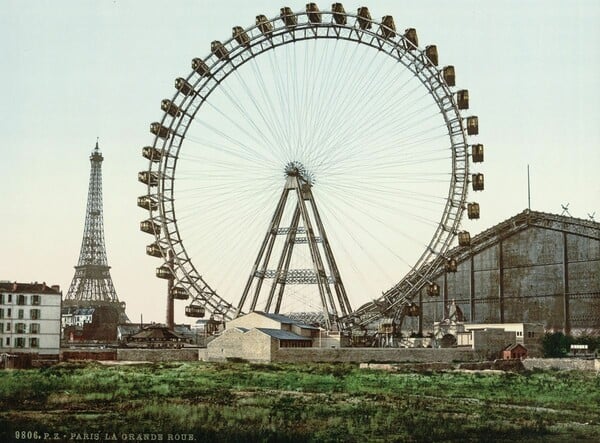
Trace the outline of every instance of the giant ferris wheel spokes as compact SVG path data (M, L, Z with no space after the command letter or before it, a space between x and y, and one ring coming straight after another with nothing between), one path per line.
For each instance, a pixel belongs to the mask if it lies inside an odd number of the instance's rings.
M298 240L306 238L308 270L303 278L340 280L343 273L345 284L333 289L331 301L325 284L317 297L319 309L364 322L397 308L427 283L435 267L444 264L445 255L460 228L463 211L468 208L469 219L479 217L479 205L467 202L468 183L476 190L483 189L483 175L469 173L469 157L474 162L483 161L483 145L474 144L470 154L466 136L478 134L478 117L462 117L460 111L468 108L468 91L455 91L454 67L438 68L437 46L419 47L415 29L398 32L391 15L374 22L367 8L359 8L356 14L347 13L339 2L328 12L309 2L305 11L294 13L286 6L276 18L257 16L255 25L245 28L235 26L230 40L212 42L210 56L192 59L192 73L175 81L176 94L162 102L163 119L150 125L155 142L142 150L149 167L138 176L148 189L137 204L150 212L140 228L156 238L147 248L148 255L164 258L156 276L174 279L172 294L187 294L195 305L230 319L250 308L285 309L284 298L304 299L299 288L312 285L290 284L303 268L293 257L302 255ZM310 183L302 174L286 176L286 181L297 181L287 192L298 194L308 184L310 199L301 198L277 221L271 212L281 194L281 166L297 161L318 176L318 212ZM355 294L375 299L377 288L388 287L376 301L351 312L349 299ZM265 299L261 300L256 290L257 282L277 275ZM262 243L262 252L285 237L279 254L256 253L256 247ZM320 231L312 243L302 231L313 220ZM324 237L324 226L328 226L328 246L316 239ZM390 271L408 273L403 279L389 275ZM275 227L277 234L264 233L265 226ZM383 263L394 260L399 264L386 269ZM336 257L326 252L335 246ZM302 216L302 203L310 215ZM240 298L236 307L230 301ZM230 275L219 275L228 268Z

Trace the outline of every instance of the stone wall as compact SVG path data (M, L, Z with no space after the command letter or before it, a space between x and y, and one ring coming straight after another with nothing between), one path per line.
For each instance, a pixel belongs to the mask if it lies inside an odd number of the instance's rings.
M218 337L207 345L207 351L204 355L206 360L213 360L218 361L233 358L238 358L250 361L261 362L267 362L271 361L272 349L277 346L275 342L271 337L256 329L244 332L234 328L228 328Z
M117 360L122 361L147 361L151 362L172 361L197 361L199 358L199 348L167 349L133 349L119 348L116 353Z
M85 360L94 360L98 361L117 360L117 354L116 350L105 350L83 349L65 349L60 352L60 361Z
M423 348L419 349L401 348L338 348L334 349L318 348L281 348L273 351L273 361L284 362L404 362L442 362L465 361L475 361L480 359L480 354L470 349L458 349L454 348L440 349Z
M565 358L528 358L523 360L524 367L529 370L538 369L544 369L575 370L600 371L600 359L587 359Z

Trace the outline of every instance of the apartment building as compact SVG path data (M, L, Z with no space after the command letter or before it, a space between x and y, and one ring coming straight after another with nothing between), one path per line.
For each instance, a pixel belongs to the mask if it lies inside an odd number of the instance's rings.
M59 286L48 286L44 283L23 283L0 281L0 353L11 354L27 353L50 356L60 354L61 309L61 303L62 295Z

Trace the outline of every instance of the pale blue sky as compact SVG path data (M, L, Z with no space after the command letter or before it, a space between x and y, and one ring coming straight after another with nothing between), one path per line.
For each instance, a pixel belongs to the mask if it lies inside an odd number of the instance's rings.
M250 26L258 13L275 17L283 3L270 1L178 1L0 1L1 96L3 101L0 130L3 135L0 198L0 279L58 283L66 294L77 262L83 228L89 172L89 155L98 135L103 153L105 236L113 280L120 299L127 302L131 319L163 320L165 283L153 277L156 260L146 256L144 248L150 239L138 227L145 214L136 205L137 196L145 193L135 176L147 166L139 151L152 140L147 125L160 117L160 100L173 94L173 78L188 75L191 58L208 55L211 40L228 40L233 25ZM457 71L457 84L470 90L471 113L480 116L480 141L486 145L486 161L479 169L486 174L486 192L475 195L482 207L482 218L469 229L475 234L527 208L526 167L530 163L532 183L532 209L559 214L567 202L572 216L586 218L593 212L600 221L600 181L597 177L600 164L600 89L597 84L600 62L597 55L600 42L600 2L591 1L422 1L365 1L375 19L391 13L399 29L416 27L421 45L437 43L441 65L453 64ZM363 3L343 2L349 12ZM288 4L294 10L303 9L304 3Z

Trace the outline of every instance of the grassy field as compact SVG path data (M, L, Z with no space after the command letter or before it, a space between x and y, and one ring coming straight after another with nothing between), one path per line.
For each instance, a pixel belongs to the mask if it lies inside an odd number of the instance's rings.
M240 442L332 442L453 441L600 442L600 377L595 374L574 371L513 373L461 372L376 372L345 364L261 365L242 363L166 363L129 366L104 366L97 364L62 364L46 370L0 371L0 441L161 441L171 441Z

